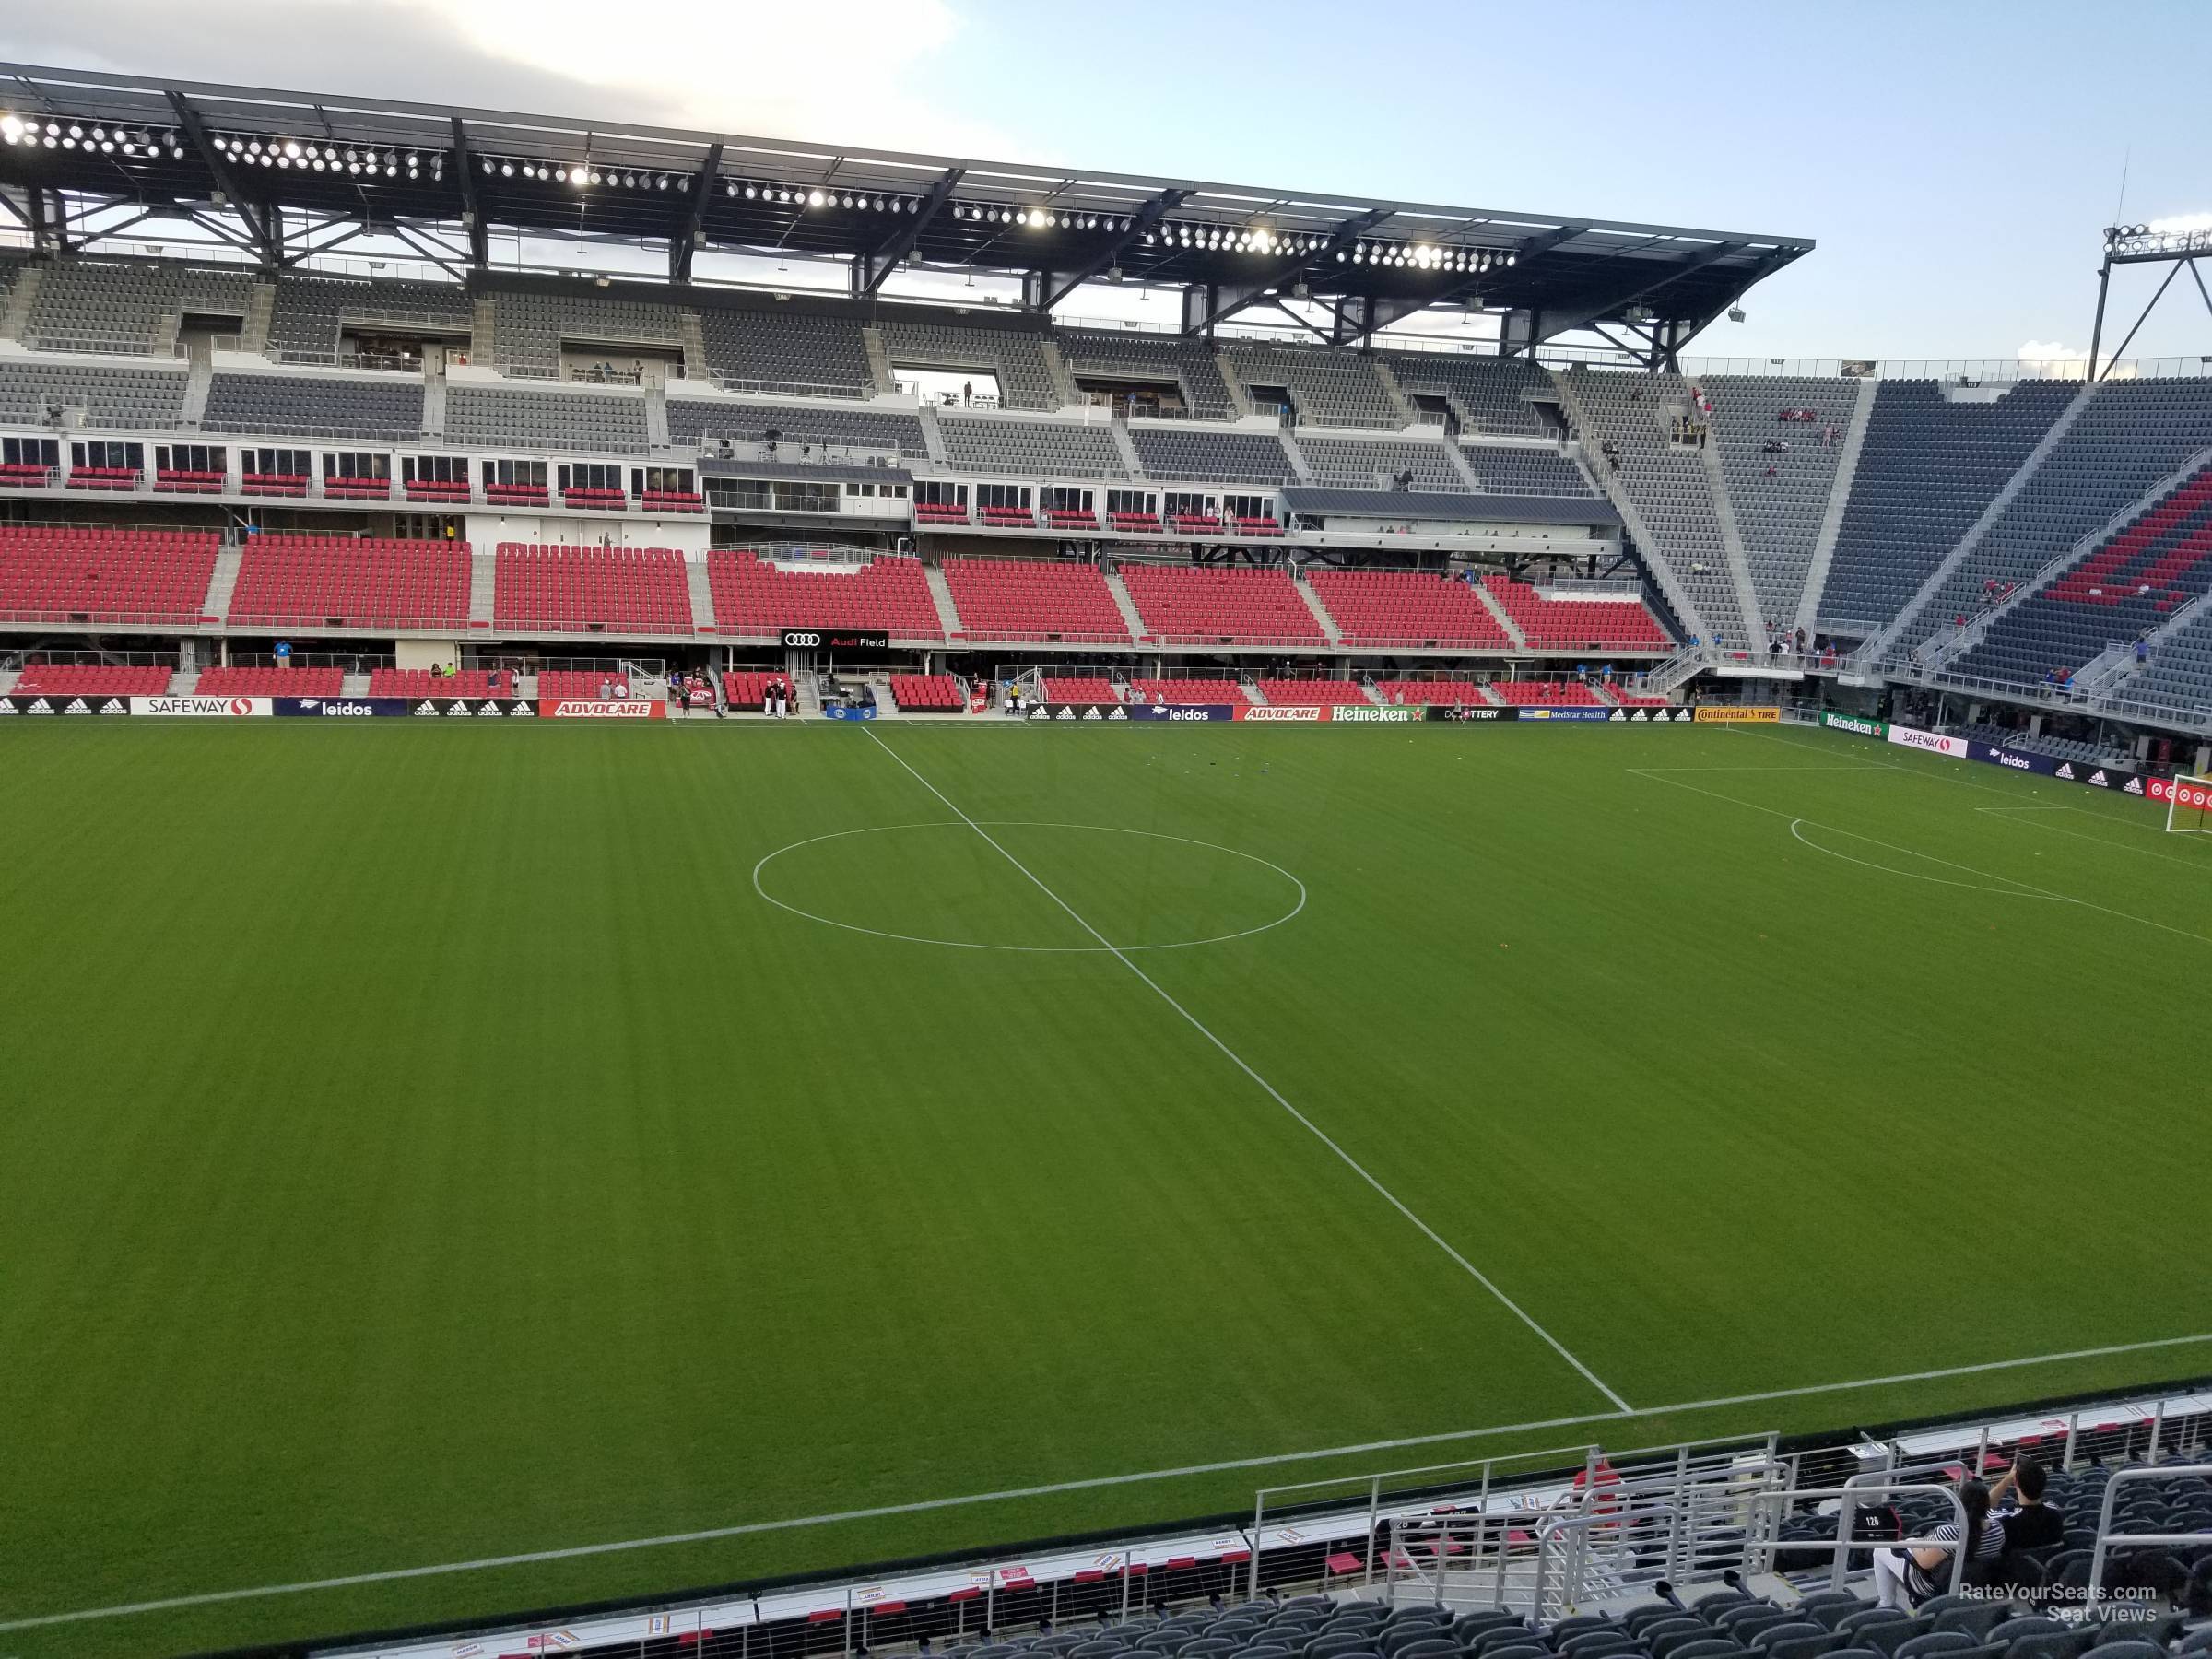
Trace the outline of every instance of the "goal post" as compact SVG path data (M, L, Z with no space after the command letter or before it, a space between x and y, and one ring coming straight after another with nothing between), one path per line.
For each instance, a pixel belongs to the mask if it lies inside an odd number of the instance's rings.
M2176 775L2166 790L2167 817L2166 829L2169 833L2212 834L2212 777Z

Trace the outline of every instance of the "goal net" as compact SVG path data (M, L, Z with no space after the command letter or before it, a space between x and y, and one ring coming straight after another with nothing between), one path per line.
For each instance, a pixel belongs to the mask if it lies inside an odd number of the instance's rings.
M2178 775L2171 781L2167 794L2167 831L2173 833L2212 833L2212 778Z

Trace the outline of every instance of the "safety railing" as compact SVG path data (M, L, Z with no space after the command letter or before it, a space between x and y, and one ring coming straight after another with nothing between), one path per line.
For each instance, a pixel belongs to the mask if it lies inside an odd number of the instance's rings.
M710 369L671 379L668 389L674 394L688 383L700 383L726 393L757 395L789 396L848 402L874 396L875 387L848 384L789 382L735 376Z
M2179 1478L2212 1478L2212 1462L2121 1468L2112 1472L2106 1482L2088 1576L2088 1598L2093 1607L2105 1598L2104 1572L2108 1559L2114 1550L2135 1548L2199 1549L2212 1543L2212 1528L2176 1533L2117 1531L2114 1526L2118 1499L2125 1485Z
M25 336L24 344L41 351L84 355L148 357L162 355L144 335L47 333Z

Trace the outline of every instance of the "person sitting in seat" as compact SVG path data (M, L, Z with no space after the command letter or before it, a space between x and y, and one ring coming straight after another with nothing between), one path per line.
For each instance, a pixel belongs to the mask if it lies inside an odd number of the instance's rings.
M2021 1455L1990 1490L1990 1502L1996 1521L2002 1525L2006 1550L2041 1549L2063 1543L2065 1529L2064 1513L2042 1502L2048 1478L2046 1469L2033 1457Z
M1927 1547L1913 1549L1893 1547L1876 1550L1872 1557L1877 1606L1907 1611L1950 1587L1953 1554L1963 1554L1968 1564L1994 1562L2004 1551L2006 1541L2003 1524L1989 1518L1990 1490L1983 1482L1970 1478L1959 1487L1959 1495L1964 1512L1966 1529L1962 1544L1958 1523L1944 1523L1927 1535L1932 1543L1959 1544L1959 1549Z

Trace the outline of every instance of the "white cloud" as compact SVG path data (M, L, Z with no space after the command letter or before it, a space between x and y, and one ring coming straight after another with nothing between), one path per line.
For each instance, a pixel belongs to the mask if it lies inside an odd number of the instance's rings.
M626 0L615 9L577 0L208 0L180 7L171 0L77 0L68 7L8 7L0 25L0 55L28 61L287 88L733 133L988 157L1028 154L994 126L930 91L964 26L950 0L809 0L804 6L767 0Z
M2194 213L2155 219L2148 222L2148 228L2154 234L2181 235L2212 229L2212 213Z
M2062 343L2030 340L2020 346L2016 355L2020 361L2047 362L2086 362L2088 355L2087 349L2068 346Z

